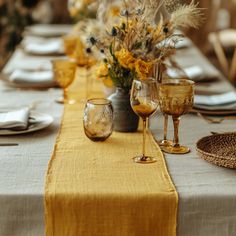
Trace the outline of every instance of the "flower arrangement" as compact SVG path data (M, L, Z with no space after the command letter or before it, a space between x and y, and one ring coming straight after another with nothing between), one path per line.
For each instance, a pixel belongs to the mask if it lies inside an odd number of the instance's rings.
M103 56L103 62L101 65L101 72L100 77L106 80L112 80L115 86L128 90L131 88L133 79L137 77L144 80L151 76L156 78L160 78L160 65L164 64L165 60L175 53L175 44L182 39L183 35L175 32L177 28L184 27L192 27L197 28L201 23L203 16L197 4L193 1L188 5L183 5L179 4L172 12L167 10L171 4L175 5L174 1L168 0L168 8L164 1L148 0L144 1L138 0L123 0L121 10L119 16L119 22L111 27L106 29L103 35L99 37L91 36L89 39L90 46L89 51L93 50L93 47L97 48Z
M68 0L68 8L70 16L76 21L87 18L95 18L98 5L97 1L95 0Z

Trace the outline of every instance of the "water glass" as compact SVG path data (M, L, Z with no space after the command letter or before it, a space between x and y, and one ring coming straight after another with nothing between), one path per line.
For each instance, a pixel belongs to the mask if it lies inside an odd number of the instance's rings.
M89 99L86 104L84 111L83 123L84 125L84 131L87 137L93 141L104 141L112 134L113 128L113 109L110 100L101 98L95 98L93 99Z

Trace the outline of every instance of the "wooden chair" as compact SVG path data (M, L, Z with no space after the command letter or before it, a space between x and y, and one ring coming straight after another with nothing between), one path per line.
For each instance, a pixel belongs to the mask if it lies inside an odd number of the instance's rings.
M236 29L225 29L227 30L223 30L216 32L209 33L208 38L209 42L211 43L216 54L218 60L225 74L231 82L236 82ZM234 49L233 50L233 55L232 60L228 60L227 56L226 55L226 50L230 48Z

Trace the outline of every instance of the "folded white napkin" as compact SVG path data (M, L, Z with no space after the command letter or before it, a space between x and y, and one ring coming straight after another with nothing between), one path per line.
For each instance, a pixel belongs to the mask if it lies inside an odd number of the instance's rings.
M27 129L28 125L29 115L29 108L20 108L22 109L12 111L4 112L0 113L0 128L9 129L17 129L22 130Z
M208 106L225 106L226 104L235 103L236 103L236 93L235 91L231 91L226 93L214 95L195 95L194 98L194 103L196 104Z
M49 84L53 82L53 72L51 71L27 71L19 69L18 69L14 71L13 72L9 77L9 81L12 82L22 84Z
M53 40L41 42L34 42L28 43L24 45L24 50L28 53L40 55L56 54L60 54L64 53L64 49L63 44L61 39L59 40Z

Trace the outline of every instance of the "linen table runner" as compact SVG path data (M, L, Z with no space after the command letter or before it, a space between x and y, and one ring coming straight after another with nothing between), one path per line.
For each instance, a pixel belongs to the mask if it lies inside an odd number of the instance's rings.
M156 235L163 236L176 235L176 226L178 195L167 171L163 155L150 134L147 141L147 154L158 157L158 162L151 164L135 164L131 158L141 153L142 143L142 132L132 133L121 133L113 132L112 136L104 142L91 142L84 134L82 121L84 104L81 102L73 105L65 105L61 127L48 168L45 190L45 211L46 235L65 236L135 236ZM85 82L83 77L79 77L71 87L69 96L80 101L85 97ZM94 90L98 90L97 86L93 85Z

